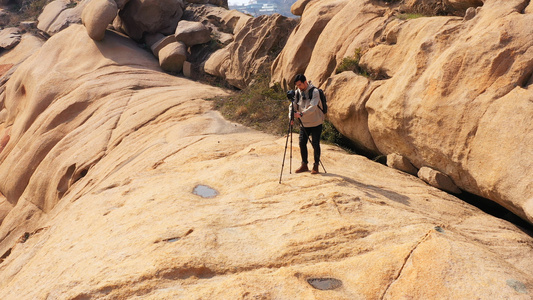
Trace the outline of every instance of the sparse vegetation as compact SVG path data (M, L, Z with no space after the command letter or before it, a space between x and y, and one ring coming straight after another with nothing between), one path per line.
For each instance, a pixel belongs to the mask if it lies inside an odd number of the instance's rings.
M397 14L397 18L401 20L405 20L414 19L422 17L425 17L425 15L418 13L402 13L398 15Z
M362 50L359 48L357 48L353 56L344 58L341 63L336 70L336 74L338 74L347 71L352 71L355 73L363 76L373 80L381 80L390 78L384 70L377 70L371 71L366 69L360 65L360 59L362 55Z
M441 2L436 2L434 3L421 3L417 5L407 6L402 4L399 8L400 13L397 17L404 20L410 19L414 19L422 17L427 17L438 16L449 15L443 3Z
M6 9L9 13L9 23L4 27L14 27L19 26L20 22L25 21L36 21L46 5L53 0L25 0L19 5L12 5L7 7ZM71 2L67 7L72 7L78 4L76 2Z
M283 135L287 133L288 127L288 107L289 103L286 96L286 91L284 91L278 86L273 88L269 87L270 77L266 71L261 74L256 76L252 85L245 89L234 93L228 97L218 98L214 99L215 109L220 111L225 118L267 133L278 135ZM326 143L338 145L350 153L355 153L355 148L353 143L347 138L342 135L330 122L325 120L321 139ZM293 128L295 134L299 132L299 127L295 124Z
M219 110L227 119L234 121L261 131L281 135L287 131L288 121L288 103L285 92L279 87L269 88L270 77L267 72L263 72L254 77L253 84L243 90L235 92L227 97L214 99L215 109Z
M26 0L24 1L23 1L21 6L19 10L19 12L21 19L26 20L37 20L38 17L42 12L45 6L53 0Z
M354 55L350 57L345 57L337 68L336 70L336 74L338 74L347 71L352 71L358 74L362 75L366 77L370 77L369 72L359 65L360 61L360 60L362 53L362 52L361 48L357 48L355 51Z

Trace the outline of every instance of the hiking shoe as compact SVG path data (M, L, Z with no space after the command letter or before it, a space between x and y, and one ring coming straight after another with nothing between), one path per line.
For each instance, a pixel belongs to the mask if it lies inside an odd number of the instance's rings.
M311 174L317 174L319 173L318 166L319 168L318 164L314 164L313 167L312 172L311 170Z
M300 173L304 172L309 171L307 164L303 164L294 172L296 173Z

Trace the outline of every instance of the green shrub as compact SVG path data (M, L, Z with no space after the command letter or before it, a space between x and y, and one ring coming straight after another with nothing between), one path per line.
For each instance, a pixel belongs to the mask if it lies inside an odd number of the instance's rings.
M336 70L336 74L338 74L347 71L352 71L358 74L362 75L366 77L369 77L369 72L359 65L361 56L362 56L362 52L361 48L357 48L355 51L353 56L344 58L341 63L337 68Z

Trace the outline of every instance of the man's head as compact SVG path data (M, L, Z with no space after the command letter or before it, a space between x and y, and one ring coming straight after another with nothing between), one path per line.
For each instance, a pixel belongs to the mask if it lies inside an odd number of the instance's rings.
M294 84L299 88L297 89L303 90L307 89L308 85L308 83L304 74L299 74L295 76Z

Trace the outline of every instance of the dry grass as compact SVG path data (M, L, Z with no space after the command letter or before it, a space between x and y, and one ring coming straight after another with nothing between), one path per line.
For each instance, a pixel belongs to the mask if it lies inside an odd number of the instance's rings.
M264 73L256 75L252 85L243 90L234 92L231 96L214 99L215 109L219 110L226 118L252 128L269 133L280 135L286 132L288 127L288 107L289 103L284 92L279 88L269 88L270 77Z

